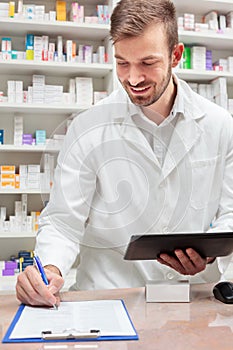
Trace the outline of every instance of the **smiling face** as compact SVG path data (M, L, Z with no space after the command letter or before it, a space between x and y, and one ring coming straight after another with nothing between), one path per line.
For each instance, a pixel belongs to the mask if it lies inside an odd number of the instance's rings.
M117 67L117 73L119 80L134 104L145 107L153 105L162 98L167 103L172 95L173 95L174 87L172 79L172 67L177 65L182 54L182 49L181 45L177 45L174 49L174 52L170 56L167 41L163 25L158 23L156 24L152 24L146 28L142 35L135 37L131 37L120 40L115 43L115 55Z

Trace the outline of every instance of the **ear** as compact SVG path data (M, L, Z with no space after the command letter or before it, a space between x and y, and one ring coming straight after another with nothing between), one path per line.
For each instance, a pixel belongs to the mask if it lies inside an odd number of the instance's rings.
M175 46L173 50L172 57L172 67L176 67L178 64L182 57L182 56L184 49L184 45L181 43L180 43L176 45Z

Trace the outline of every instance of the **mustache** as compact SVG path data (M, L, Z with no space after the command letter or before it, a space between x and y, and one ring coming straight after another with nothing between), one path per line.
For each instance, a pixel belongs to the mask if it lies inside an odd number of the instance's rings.
M146 82L140 83L136 85L133 85L128 82L124 82L124 85L129 87L136 88L142 88L147 87L153 83L150 82Z

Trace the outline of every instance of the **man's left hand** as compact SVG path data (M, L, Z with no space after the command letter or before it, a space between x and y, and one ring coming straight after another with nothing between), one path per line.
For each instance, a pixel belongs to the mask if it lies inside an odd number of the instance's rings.
M194 249L190 248L189 248L184 251L180 249L176 249L174 252L175 256L173 256L166 254L161 254L157 261L164 265L168 266L172 268L181 274L186 275L192 275L192 276L204 270L205 270L207 264L213 261L215 259L213 258L204 258L199 255Z

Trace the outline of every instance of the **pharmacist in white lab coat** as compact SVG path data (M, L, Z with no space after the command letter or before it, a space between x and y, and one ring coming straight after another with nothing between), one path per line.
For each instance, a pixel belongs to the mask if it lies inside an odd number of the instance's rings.
M65 277L77 257L79 261L75 289L99 289L144 286L149 279L160 281L189 278L191 282L205 282L218 281L231 257L219 258L211 257L204 259L190 247L187 251L175 250L176 258L163 253L157 261L127 261L123 259L126 248L132 234L145 233L233 231L233 120L227 111L193 92L187 84L172 74L172 69L178 65L183 51L183 45L178 43L175 11L172 4L165 0L150 1L134 0L122 0L113 12L111 33L114 43L118 78L123 87L113 93L100 104L76 117L70 126L58 159L54 183L49 203L41 215L36 250L42 261L49 281L49 289L45 286L35 268L29 267L19 275L16 289L18 299L25 303L35 305L54 304ZM155 21L158 16L162 21Z

